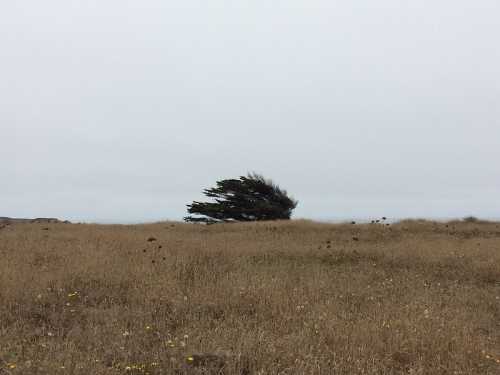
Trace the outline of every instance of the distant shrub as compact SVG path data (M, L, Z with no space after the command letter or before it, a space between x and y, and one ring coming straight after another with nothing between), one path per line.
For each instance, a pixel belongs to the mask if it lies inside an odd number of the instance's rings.
M477 217L473 216L468 216L464 218L463 217L463 221L469 223L475 223L479 222L479 219Z

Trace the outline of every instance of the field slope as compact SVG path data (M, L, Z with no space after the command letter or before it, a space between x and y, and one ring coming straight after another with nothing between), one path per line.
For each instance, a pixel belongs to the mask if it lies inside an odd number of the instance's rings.
M496 223L466 222L435 223L422 221L407 221L392 225L336 225L292 221L204 226L169 223L130 226L59 224L11 224L0 229L0 374L250 374L500 374L500 225Z

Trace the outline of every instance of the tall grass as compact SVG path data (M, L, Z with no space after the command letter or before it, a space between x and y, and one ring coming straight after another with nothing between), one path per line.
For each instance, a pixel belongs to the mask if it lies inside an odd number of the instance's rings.
M173 223L127 226L44 224L11 225L0 230L0 374L347 374L500 374L500 224L476 222L437 223L421 221L405 221L391 226L322 224L302 221L202 226Z

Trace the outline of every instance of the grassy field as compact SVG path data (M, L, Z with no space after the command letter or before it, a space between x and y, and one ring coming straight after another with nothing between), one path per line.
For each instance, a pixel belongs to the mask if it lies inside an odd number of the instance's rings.
M293 221L203 226L169 223L127 226L62 224L14 224L0 229L0 374L290 374L500 374L500 224L477 222L436 223L421 221L407 221L392 225L339 225Z

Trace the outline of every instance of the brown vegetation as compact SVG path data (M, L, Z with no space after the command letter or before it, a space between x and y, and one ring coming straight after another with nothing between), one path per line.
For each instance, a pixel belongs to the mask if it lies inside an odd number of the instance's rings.
M393 225L335 225L293 221L205 226L166 223L130 226L39 224L12 224L0 230L0 374L414 374L500 374L500 224L474 221L443 223L408 221Z

